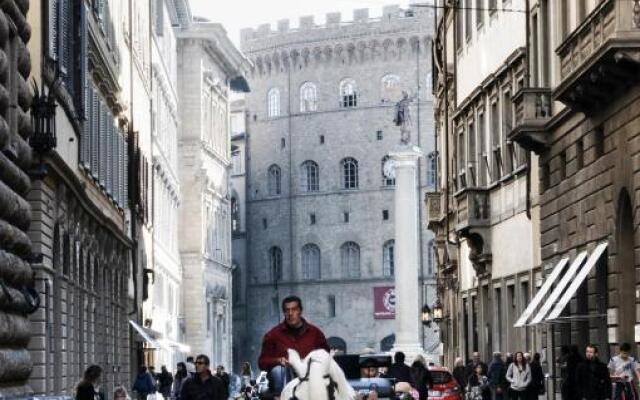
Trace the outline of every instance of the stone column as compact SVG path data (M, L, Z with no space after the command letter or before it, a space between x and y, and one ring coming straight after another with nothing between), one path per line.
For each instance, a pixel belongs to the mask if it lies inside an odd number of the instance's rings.
M420 265L419 248L419 198L417 172L418 162L423 153L417 146L407 146L389 153L394 162L395 178L394 220L395 226L394 270L395 278L396 308L395 319L395 345L392 352L401 351L405 353L409 363L416 355L424 353L421 342L421 316L419 272Z

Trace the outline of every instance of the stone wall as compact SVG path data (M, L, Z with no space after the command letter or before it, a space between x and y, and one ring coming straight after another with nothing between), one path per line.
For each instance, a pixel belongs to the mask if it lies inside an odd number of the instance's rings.
M4 1L0 7L0 229L0 397L25 394L31 391L26 384L32 367L30 354L27 349L31 334L31 327L26 313L32 309L23 290L33 285L33 272L28 261L31 255L31 242L26 234L31 220L31 208L25 197L30 187L30 180L26 173L30 166L32 156L28 141L32 129L29 114L32 92L27 82L31 70L30 55L26 45L31 35L31 28L25 20L30 2L24 1Z

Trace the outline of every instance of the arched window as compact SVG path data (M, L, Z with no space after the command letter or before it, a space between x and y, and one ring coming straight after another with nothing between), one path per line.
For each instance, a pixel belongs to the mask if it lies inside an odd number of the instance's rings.
M355 81L351 77L343 80L340 84L340 103L343 108L353 107L357 107L357 89Z
M383 101L396 101L400 99L401 92L400 83L400 79L397 75L391 74L387 74L382 78L381 83L381 96Z
M345 242L341 247L341 264L344 277L349 278L356 278L360 277L360 248L358 244L354 242Z
M239 230L240 229L239 222L240 224L239 217L240 217L239 212L239 206L236 197L232 197L231 200L230 205L231 211L232 231L235 232Z
M300 183L302 193L303 192L308 192L319 191L319 169L318 164L313 161L309 160L304 162L301 166L300 177L301 175Z
M394 240L390 240L385 242L383 248L383 276L388 277L394 276L394 249L395 245Z
M302 278L310 280L316 280L320 279L320 250L318 246L310 243L303 246L302 251Z
M341 161L342 169L342 185L343 189L354 189L358 188L358 162L353 158L346 158Z
M268 91L268 117L276 117L280 115L280 92L278 88L273 88Z
M306 82L301 86L300 91L300 112L311 112L317 110L317 89L315 84L311 82Z
M277 196L281 194L281 170L279 166L274 164L269 167L268 172L268 192L269 196Z
M271 281L275 282L282 279L282 250L278 247L270 247L269 254L269 272Z
M384 168L385 164L390 157L386 156L382 158L381 163L381 167L382 185L385 186L394 186L395 184L395 179L393 178L389 178L385 175Z

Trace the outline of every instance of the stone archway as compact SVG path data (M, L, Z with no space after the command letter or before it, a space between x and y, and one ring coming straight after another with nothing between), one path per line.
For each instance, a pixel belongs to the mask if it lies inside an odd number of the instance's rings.
M622 189L619 195L618 200L616 227L616 270L618 274L617 297L618 295L618 342L622 343L626 342L631 343L635 343L635 333L634 335L636 310L635 293L636 282L634 248L634 218L631 197L626 189Z

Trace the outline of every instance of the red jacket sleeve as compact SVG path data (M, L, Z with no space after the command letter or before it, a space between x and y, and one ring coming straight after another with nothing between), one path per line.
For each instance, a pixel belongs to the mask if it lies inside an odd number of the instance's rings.
M275 366L279 364L279 360L281 356L277 354L277 346L274 340L268 332L263 338L261 352L258 360L258 364L260 369L265 371L269 371Z
M317 342L315 348L318 349L323 349L327 351L328 352L330 352L330 348L326 338L322 331L320 329L316 329L317 331L316 335L317 337Z

